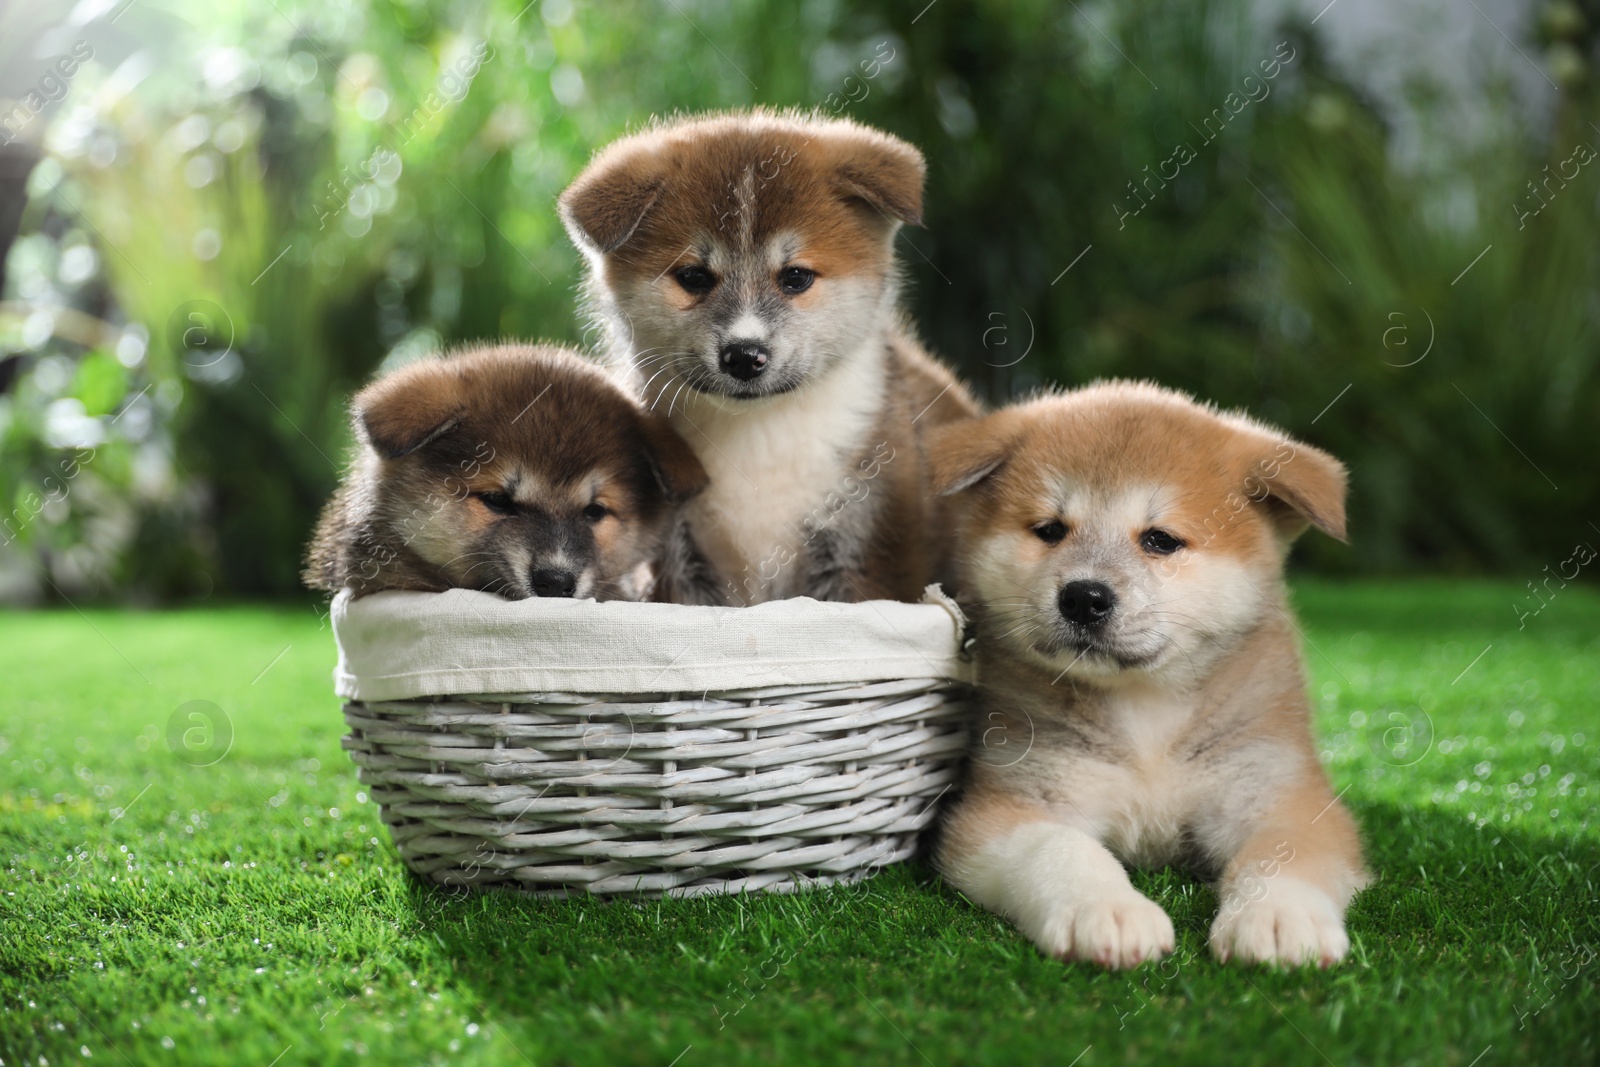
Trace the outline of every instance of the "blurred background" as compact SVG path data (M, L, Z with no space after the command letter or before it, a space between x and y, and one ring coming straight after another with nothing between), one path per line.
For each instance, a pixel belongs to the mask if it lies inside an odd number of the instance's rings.
M900 237L910 307L927 342L995 402L1037 386L1113 375L1152 378L1255 413L1342 456L1353 469L1352 547L1307 538L1298 565L1329 573L1472 572L1543 578L1584 542L1600 544L1600 106L1600 0L1314 0L1310 4L1158 0L1008 0L536 1L29 0L0 7L0 600L19 603L297 596L302 546L347 457L346 400L372 374L457 340L501 336L585 341L575 304L580 262L557 221L553 200L595 149L657 113L759 104L812 107L882 127L919 144L929 158L927 224Z

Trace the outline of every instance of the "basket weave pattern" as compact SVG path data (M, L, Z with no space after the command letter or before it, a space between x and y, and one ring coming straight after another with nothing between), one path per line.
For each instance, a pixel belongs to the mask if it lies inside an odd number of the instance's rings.
M419 875L443 885L514 885L541 892L680 896L797 888L851 881L914 854L919 833L933 822L938 801L955 782L965 745L964 689L948 679L910 679L876 683L740 691L723 694L603 697L570 693L346 703L346 744L406 863Z

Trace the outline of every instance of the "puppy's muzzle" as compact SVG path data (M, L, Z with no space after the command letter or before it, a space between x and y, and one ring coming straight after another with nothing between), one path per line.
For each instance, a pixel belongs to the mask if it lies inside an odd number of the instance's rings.
M770 360L770 350L762 343L751 341L732 341L722 346L719 356L721 371L741 381L751 381L764 372Z
M1107 622L1115 609L1116 597L1111 588L1103 582L1084 580L1074 580L1063 586L1058 597L1058 608L1063 617L1072 624L1091 630L1099 628Z
M530 574L528 581L535 597L574 597L577 583L576 576L569 571L550 568L536 568Z

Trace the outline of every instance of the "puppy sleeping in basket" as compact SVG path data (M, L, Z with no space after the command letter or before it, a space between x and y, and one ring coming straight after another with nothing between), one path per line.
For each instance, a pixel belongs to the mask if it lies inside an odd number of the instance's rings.
M429 591L476 589L515 599L537 596L640 600L654 593L654 568L681 506L706 486L706 474L696 457L666 420L649 414L592 363L558 346L481 346L409 365L369 385L352 403L359 452L351 470L324 513L310 550L306 581L314 588L364 595L386 589Z

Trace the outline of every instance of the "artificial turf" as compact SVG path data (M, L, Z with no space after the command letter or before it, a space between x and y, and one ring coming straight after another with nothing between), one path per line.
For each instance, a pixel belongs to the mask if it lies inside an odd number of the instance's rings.
M1179 948L1169 962L1122 974L1042 959L1004 923L964 902L923 865L901 866L857 887L801 895L642 903L554 902L503 894L450 895L407 877L339 744L343 724L330 688L331 636L314 609L241 607L150 613L62 610L0 617L0 1058L5 1065L79 1062L249 1064L401 1063L544 1064L1056 1063L1577 1064L1600 1058L1600 826L1600 597L1572 585L1519 627L1520 584L1411 582L1297 586L1324 752L1337 786L1360 820L1377 880L1350 911L1351 957L1337 969L1280 972L1217 965L1205 951L1214 893L1175 871L1135 877L1174 916ZM226 716L229 739L196 713Z

